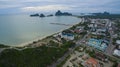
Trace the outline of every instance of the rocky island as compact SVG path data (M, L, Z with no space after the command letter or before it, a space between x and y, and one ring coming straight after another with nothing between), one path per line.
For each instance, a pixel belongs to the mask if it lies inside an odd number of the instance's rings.
M72 14L68 12L62 12L59 10L55 13L55 16L73 16L72 15ZM29 16L34 17L49 17L54 16L53 14L52 14L45 16L42 12L41 14L35 13L37 14L32 14Z
M53 14L52 14L48 15L46 16L49 17L53 16Z
M39 18L40 17L45 17L45 15L44 14L40 14Z
M72 16L72 14L67 12L62 13L59 9L55 14L55 16Z
M35 14L29 15L32 17L39 16L39 14L37 13Z

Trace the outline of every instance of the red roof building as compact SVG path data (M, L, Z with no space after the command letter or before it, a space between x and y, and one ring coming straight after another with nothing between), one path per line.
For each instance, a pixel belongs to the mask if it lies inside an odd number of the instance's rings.
M86 60L86 66L89 67L100 67L99 63L96 59L92 58L88 58L90 59Z

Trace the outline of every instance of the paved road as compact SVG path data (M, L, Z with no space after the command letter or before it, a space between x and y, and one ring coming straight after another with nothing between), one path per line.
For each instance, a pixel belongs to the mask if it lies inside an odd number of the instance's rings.
M110 33L110 42L105 52L107 55L111 55L111 57L113 53L113 49L116 47L112 44L113 42L113 32L114 34L113 30L108 32ZM111 22L110 21L110 23L111 23Z
M73 49L69 50L67 53L63 54L65 55L60 58L50 66L48 67L57 67L57 65L58 65L63 61L64 61L66 57L70 55L73 51Z

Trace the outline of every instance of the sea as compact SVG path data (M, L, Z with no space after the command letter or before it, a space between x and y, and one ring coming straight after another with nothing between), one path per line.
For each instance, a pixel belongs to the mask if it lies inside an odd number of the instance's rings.
M34 40L41 39L45 37L53 34L57 32L61 31L70 27L71 26L64 25L60 25L52 24L50 23L55 23L66 24L73 25L78 23L82 20L79 18L78 18L70 16L58 16L46 17L42 18L38 17L31 17L28 15L0 15L0 44L10 45L11 46L15 46L23 44L30 42Z

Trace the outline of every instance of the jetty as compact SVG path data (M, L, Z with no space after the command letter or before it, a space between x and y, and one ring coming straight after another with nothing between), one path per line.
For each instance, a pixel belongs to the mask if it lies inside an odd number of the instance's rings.
M60 23L51 23L49 24L61 25L68 26L72 26L72 24L68 24Z

